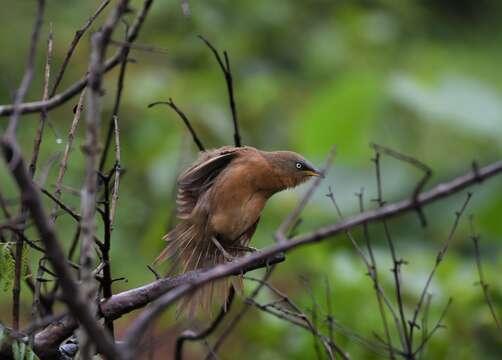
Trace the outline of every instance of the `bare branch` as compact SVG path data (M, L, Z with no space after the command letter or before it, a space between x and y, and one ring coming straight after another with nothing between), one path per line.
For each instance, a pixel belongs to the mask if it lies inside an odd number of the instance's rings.
M221 308L218 314L214 320L210 323L208 327L199 332L195 332L191 330L187 330L182 333L176 340L175 349L175 353L174 358L177 360L182 360L182 352L184 341L196 341L204 339L214 332L218 326L229 312L234 299L235 294L235 290L233 286L230 286L228 297L225 303Z
M200 152L201 151L205 151L205 148L202 143L198 137L189 120L182 110L179 109L173 101L171 97L167 102L163 101L160 101L152 103L148 105L148 108L150 108L160 104L170 106L179 116L183 121L192 136L193 140L197 146Z
M81 28L76 31L68 50L65 56L50 93L51 98L55 96L58 86L59 86L71 57L79 42L85 33L97 18L110 2L110 0L104 0L99 6L95 12L85 23ZM43 99L46 101L48 99Z
M422 162L415 158L411 156L403 154L395 150L376 144L371 144L375 151L379 153L383 153L392 157L410 164L424 172L424 175L420 181L416 185L412 196L413 200L416 200L418 195L423 189L430 178L432 174L432 169L428 166ZM424 214L421 208L417 206L416 210L422 225L422 226L426 226L427 222Z
M452 302L452 298L449 298L448 302L440 316L436 324L431 331L422 341L420 345L417 348L412 355L413 357L417 354L421 352L427 343L432 337L436 331L443 327L442 322Z
M449 234L442 247L438 252L435 263L428 277L424 287L422 291L418 302L415 308L413 316L411 321L409 321L410 331L410 345L413 341L413 332L417 325L417 320L427 293L431 282L434 275L437 269L443 260L450 243L455 233L461 218L472 196L472 193L468 192L466 198L461 207L459 211L455 212L455 219L452 226Z
M21 159L21 155L20 150L16 142L16 134L18 119L20 115L20 106L27 92L33 77L34 65L37 47L41 26L42 26L45 6L45 0L38 0L37 5L37 11L36 18L31 37L31 43L25 72L20 85L15 95L13 112L10 118L8 127L1 139L2 143L10 147L10 154L4 158L9 159L8 164L11 170L16 167ZM21 289L20 284L21 280L23 249L23 237L15 238L16 243L15 254L15 267L14 282L12 292L13 299L12 310L12 325L14 330L19 329L19 321L20 297ZM24 213L23 205L20 210L20 213Z
M44 15L45 5L45 0L37 0L37 14L31 37L31 43L25 72L19 88L16 92L14 102L12 106L11 115L8 127L4 136L15 136L18 119L22 111L22 102L27 92L33 77L33 71L37 46Z
M54 196L57 200L61 198L61 189L64 176L66 171L70 153L78 123L80 119L81 113L83 109L83 103L86 91L86 88L84 88L80 96L78 103L75 108L75 112L71 126L68 135L68 139L60 163L58 175L56 179L55 186ZM57 217L57 213L58 207L54 207L51 213L51 221L55 222Z
M265 283L271 275L275 268L273 265L268 267L266 273L263 275L262 280L263 282L258 284L258 285L253 291L246 299L242 308L239 312L230 322L226 327L218 338L211 350L206 356L205 360L209 360L216 357L216 354L218 350L223 344L225 340L231 333L249 310L250 308L250 301L254 300L258 295L260 291L263 287Z
M110 214L110 226L113 227L117 205L119 197L119 189L121 170L121 160L120 137L120 132L118 124L118 117L114 115L114 121L115 143L115 160L114 173L115 171L114 180L114 185L112 194Z
M485 280L482 265L479 246L479 241L480 237L478 233L477 235L474 228L474 221L473 216L470 216L471 236L474 245L476 264L479 280L479 284L482 289L486 304L488 305L489 310L498 330L502 332L502 327L500 321L498 317L489 292L489 285Z
M405 314L404 313L404 305L402 297L401 284L401 266L405 263L403 259L398 259L397 256L394 245L387 222L382 220L386 240L390 251L393 264L393 268L391 270L393 274L399 318L401 326L396 322L396 328L400 336L401 343L406 353L412 353L412 346L408 336L408 331ZM382 196L383 192L381 177L380 154L378 148L375 148L375 158L372 159L375 165L377 192L378 196L376 201L381 209L385 203ZM415 198L412 199L415 203Z
M32 157L29 167L30 173L32 177L34 177L39 153L44 129L47 116L47 112L43 109L40 114L40 119L38 127L36 132ZM47 49L44 80L43 87L43 93L42 100L45 101L48 99L49 95L49 87L51 67L52 62L53 42L53 38L52 25L51 23L47 44Z
M122 96L124 84L125 75L128 61L128 56L130 51L130 47L128 46L124 48L124 52L122 56L117 83L117 87L112 116L109 122L105 142L104 148L99 163L99 171L103 171L107 158L113 135L116 131L117 120L115 119L118 117ZM129 26L126 23L125 34L126 40Z
M235 146L240 147L241 145L241 139L238 124L237 111L235 103L235 99L233 85L233 79L228 55L226 50L223 51L224 60L222 60L221 56L217 49L205 38L200 35L198 37L209 47L218 63L223 73L226 82L229 101L229 105L231 110L234 129L234 142Z

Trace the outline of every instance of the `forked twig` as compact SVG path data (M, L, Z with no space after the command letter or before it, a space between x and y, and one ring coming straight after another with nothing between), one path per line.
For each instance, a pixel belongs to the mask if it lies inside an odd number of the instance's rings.
M427 221L425 215L422 210L417 201L418 196L432 175L432 169L428 166L422 162L415 158L411 156L403 154L397 151L381 145L375 144L370 144L377 153L383 153L392 157L410 164L415 167L423 171L424 175L419 181L415 187L412 196L413 201L417 203L416 210L423 227L427 225Z

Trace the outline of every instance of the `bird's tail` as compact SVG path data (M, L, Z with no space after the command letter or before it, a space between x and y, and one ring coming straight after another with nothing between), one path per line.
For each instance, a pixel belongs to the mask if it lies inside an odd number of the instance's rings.
M228 261L220 250L215 245L212 241L204 236L205 232L205 226L192 223L188 221L184 221L179 224L171 231L162 238L168 243L165 248L157 258L154 263L162 262L167 259L172 259L179 267L182 273L209 268ZM230 286L233 286L237 292L242 292L242 279L239 277L233 277L219 280L204 285L191 294L186 296L182 301L178 307L179 314L187 312L189 317L193 317L196 313L198 309L202 309L206 314L214 303L225 306L229 294ZM226 249L230 255L235 256L241 255L230 249Z

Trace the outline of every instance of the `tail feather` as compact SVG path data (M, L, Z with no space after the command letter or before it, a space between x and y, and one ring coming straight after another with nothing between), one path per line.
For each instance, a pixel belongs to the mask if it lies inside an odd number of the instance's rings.
M167 234L163 238L167 243L166 247L156 259L154 263L158 263L170 259L180 262L180 270L184 273L190 271L208 268L227 261L223 255L210 240L205 238L204 226L195 224L188 221L183 221ZM242 288L242 280L231 279L222 279L204 285L191 294L185 297L178 306L178 313L181 314L187 312L189 317L193 317L199 308L206 312L210 309L214 301L219 304L225 304L229 294L229 289L232 284L239 293Z

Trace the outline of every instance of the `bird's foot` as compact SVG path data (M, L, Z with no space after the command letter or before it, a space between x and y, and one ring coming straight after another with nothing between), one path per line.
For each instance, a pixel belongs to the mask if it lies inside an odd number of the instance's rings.
M211 239L213 243L218 249L222 254L225 259L230 262L236 259L235 258L235 257L229 254L215 237L211 237Z

